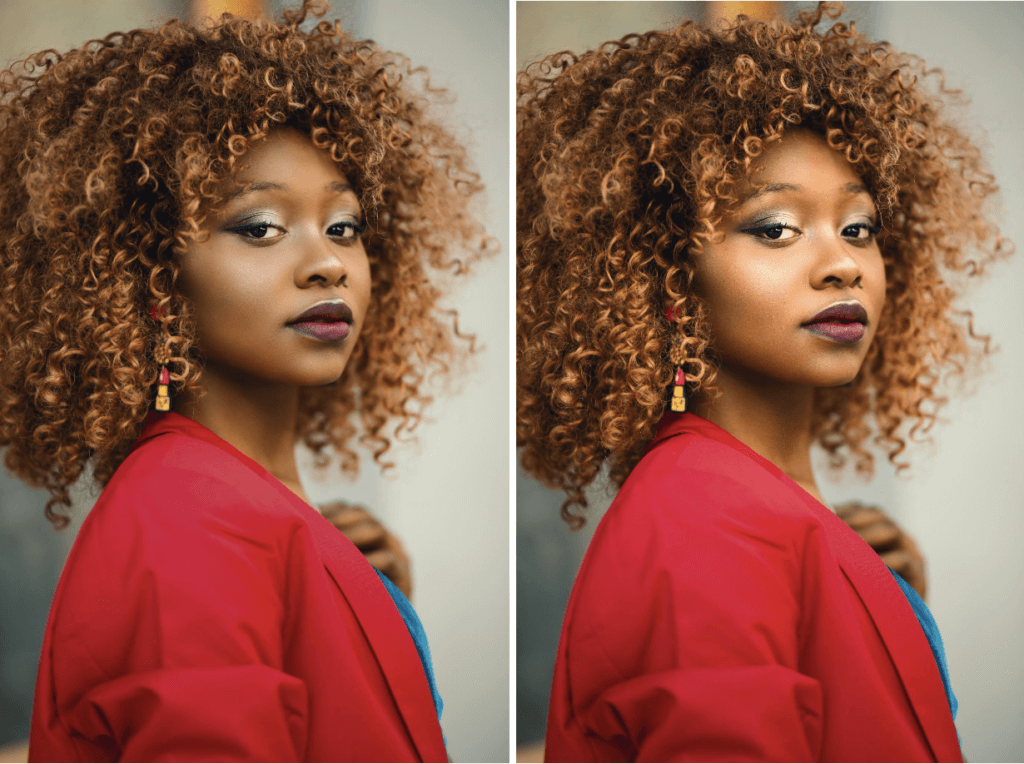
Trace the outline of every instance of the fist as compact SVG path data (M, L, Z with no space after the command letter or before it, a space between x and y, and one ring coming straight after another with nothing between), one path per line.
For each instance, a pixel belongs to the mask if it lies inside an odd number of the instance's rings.
M393 534L366 508L341 502L333 502L320 507L321 513L353 543L364 555L369 562L386 576L411 600L412 596L412 583L410 559L398 538Z
M855 502L835 506L835 514L842 519L870 545L887 565L899 574L923 599L926 595L927 585L924 559L913 539L901 528L880 508Z

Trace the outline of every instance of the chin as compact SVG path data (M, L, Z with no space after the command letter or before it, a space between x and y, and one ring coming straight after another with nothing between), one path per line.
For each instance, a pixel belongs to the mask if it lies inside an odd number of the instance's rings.
M845 386L851 384L857 377L861 367L861 362L842 364L841 368L818 369L805 381L813 387L826 388L832 388Z
M344 367L336 369L325 369L318 373L312 373L304 375L294 381L301 387L309 387L311 388L329 386L333 385L339 382L343 375Z

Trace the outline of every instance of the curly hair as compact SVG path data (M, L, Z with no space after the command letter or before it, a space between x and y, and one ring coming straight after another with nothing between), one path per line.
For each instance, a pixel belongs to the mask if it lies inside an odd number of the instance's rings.
M359 469L353 438L367 446L380 465L392 439L408 434L421 420L428 379L474 351L472 336L459 333L456 312L441 310L439 276L461 274L495 246L478 221L473 202L482 187L463 147L430 111L442 90L431 87L426 71L321 19L307 31L299 26L326 13L326 1L306 0L298 11L285 11L278 21L223 17L202 27L172 20L156 28L117 32L63 55L52 49L33 55L0 74L0 440L7 468L30 485L50 491L45 514L58 528L68 524L69 488L90 464L97 484L105 485L128 453L154 400L159 357L166 352L177 392L202 392L190 306L177 287L180 255L234 190L225 181L243 166L248 147L283 125L300 129L337 162L358 193L369 227L363 238L372 273L372 295L364 326L340 382L301 392L297 437L315 453L317 468L327 466L329 446L347 475Z
M899 470L907 441L929 431L945 401L938 389L940 379L992 351L988 337L975 334L971 312L956 309L957 279L981 275L987 264L1013 251L988 214L986 200L998 190L972 140L943 115L944 100L958 93L946 89L942 73L884 43L869 42L850 23L817 30L823 19L838 19L843 7L822 2L790 24L739 17L733 24L714 29L687 21L673 31L631 35L580 55L562 51L520 71L517 84L517 443L523 468L543 483L567 492L561 515L573 528L582 525L586 488L606 465L611 482L621 485L644 452L666 407L673 366L669 361L673 345L682 344L690 393L713 393L717 367L706 307L692 289L695 254L710 240L765 147L798 126L821 135L863 179L879 207L884 229L878 240L886 271L887 295L877 334L852 385L816 391L813 434L837 470L852 456L858 474L871 475L874 460L865 443L872 436Z

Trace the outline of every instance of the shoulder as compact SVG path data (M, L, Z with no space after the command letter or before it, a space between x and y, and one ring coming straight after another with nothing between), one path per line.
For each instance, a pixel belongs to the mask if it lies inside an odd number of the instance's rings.
M320 567L311 533L303 520L272 485L246 465L218 447L183 435L167 434L151 439L134 450L113 476L84 523L74 543L55 598L51 619L57 637L86 638L98 654L106 654L105 641L119 645L140 622L162 623L185 612L198 622L208 615L208 623L217 623L218 613L239 612L270 614L273 621L280 618L299 572Z
M638 464L624 484L603 523L616 533L656 533L670 542L673 538L692 543L695 532L706 542L720 536L749 530L785 542L795 543L818 524L795 489L780 477L776 468L758 463L755 458L723 443L696 433L685 432L658 442ZM682 535L665 536L665 532L674 530Z
M116 523L126 528L143 531L149 526L158 525L168 532L177 529L190 532L198 526L214 527L219 523L242 524L256 531L267 526L278 531L282 525L302 524L300 520L269 482L267 474L261 474L229 452L210 443L176 432L166 432L148 440L135 449L117 470L104 490L90 516L105 524Z
M801 598L807 565L814 565L827 553L825 531L796 490L745 453L712 439L686 433L661 441L646 454L625 483L596 530L577 578L571 609L592 614L645 611L670 598L689 603L720 601L724 597L744 597L752 601L792 603Z
M201 575L224 577L257 574L265 580L285 578L288 558L299 548L312 550L313 543L305 522L267 478L219 447L182 434L166 433L148 440L133 451L115 473L84 522L73 547L65 573L69 591L102 583L112 591L133 586L132 577L153 574L168 581L193 579Z
M751 634L771 633L779 644L792 645L797 631L809 568L818 565L827 553L824 530L796 490L746 453L698 433L683 433L658 442L634 469L597 528L580 569L566 615L563 641L589 682L633 675L639 666L674 666L681 650L714 652L719 644L746 644Z

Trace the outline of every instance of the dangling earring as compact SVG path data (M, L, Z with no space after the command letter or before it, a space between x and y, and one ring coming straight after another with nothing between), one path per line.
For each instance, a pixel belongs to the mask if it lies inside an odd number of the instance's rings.
M168 354L166 348L161 347L155 352L157 362L161 364L158 380L158 389L155 404L155 410L159 412L166 412L170 411L169 378L169 373L166 366L169 361Z
M685 386L686 381L685 372L683 366L685 362L682 342L681 342L671 351L671 360L676 367L672 397L671 402L671 409L673 412L682 413L686 411Z
M169 373L166 367L169 362L170 357L166 347L158 347L155 353L155 359L161 366L158 378L158 389L155 401L155 410L159 412L170 412L170 407L169 382L170 382ZM158 323L165 313L160 305L151 305L148 311L150 318Z
M670 359L676 367L671 403L671 411L679 413L686 412L685 384L686 380L684 368L685 360L685 351L681 336L670 352ZM666 312L669 322L675 324L679 320L674 307L669 307Z

